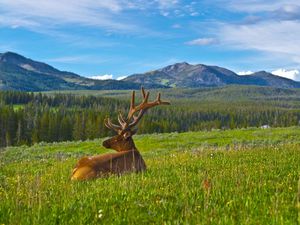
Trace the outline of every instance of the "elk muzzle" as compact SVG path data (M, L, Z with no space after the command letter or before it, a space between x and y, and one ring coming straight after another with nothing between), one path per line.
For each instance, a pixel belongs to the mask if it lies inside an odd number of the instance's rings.
M111 148L111 143L110 145L111 140L109 139L104 141L103 140L102 146L103 144L103 147L107 148Z

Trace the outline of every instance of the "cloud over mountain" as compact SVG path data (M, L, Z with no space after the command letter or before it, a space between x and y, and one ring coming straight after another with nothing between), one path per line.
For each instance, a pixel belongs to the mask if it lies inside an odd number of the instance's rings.
M91 76L87 78L98 80L102 80L113 79L113 75L111 74L107 74L103 75L101 75Z
M282 69L278 69L273 71L272 70L272 74L273 74L284 77L298 81L300 81L300 75L299 70L290 70Z

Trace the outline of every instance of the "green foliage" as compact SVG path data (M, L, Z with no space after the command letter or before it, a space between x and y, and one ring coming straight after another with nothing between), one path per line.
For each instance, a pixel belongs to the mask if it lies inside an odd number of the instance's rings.
M227 87L225 88L183 89L156 90L151 92L162 91L163 98L171 101L171 105L154 108L142 119L139 125L139 133L181 132L218 129L230 129L252 127L259 127L263 125L268 125L274 127L299 126L300 118L300 90L254 87ZM120 111L125 114L128 110L130 95L129 91L113 91L94 92L80 91L69 93L48 93L44 94L38 93L6 92L0 92L0 146L19 145L25 144L29 145L43 141L48 142L92 139L109 135L110 131L103 126L104 118L108 116L116 122L116 115Z
M102 140L55 143L51 144L40 143L32 146L10 147L0 152L0 224L190 224L299 224L300 204L299 200L300 150L300 128L260 129L246 129L222 131L177 133L142 135L135 136L136 145L141 151L148 167L146 173L130 174L85 182L71 182L69 178L74 165L80 156L100 154L109 151L101 147Z

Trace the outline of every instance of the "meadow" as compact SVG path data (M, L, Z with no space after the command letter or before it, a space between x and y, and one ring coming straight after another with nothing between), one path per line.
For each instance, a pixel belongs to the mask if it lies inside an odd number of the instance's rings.
M71 182L69 178L76 161L82 156L99 154L110 151L101 147L102 139L74 142L50 143L41 143L30 146L10 147L0 150L0 224L300 224L300 127L265 129L252 128L221 131L154 134L134 136L135 141L147 164L148 168L145 173L119 176L82 182Z

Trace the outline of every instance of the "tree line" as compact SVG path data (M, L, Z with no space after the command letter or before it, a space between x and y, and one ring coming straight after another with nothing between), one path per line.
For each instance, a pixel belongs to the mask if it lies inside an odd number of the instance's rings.
M128 112L129 105L129 101L93 96L78 96L70 94L37 94L22 92L10 91L0 92L0 147L15 145L30 145L40 142L54 142L91 139L113 135L113 133L105 127L103 122L106 117L110 117L115 123L119 111L124 113ZM231 104L219 102L182 102L174 100L172 106L164 106L151 109L151 113L144 116L139 125L139 133L178 132L218 129L230 129L248 127L258 127L267 124L273 127L279 127L299 125L300 115L300 109L294 108L287 109L268 104L231 103Z

